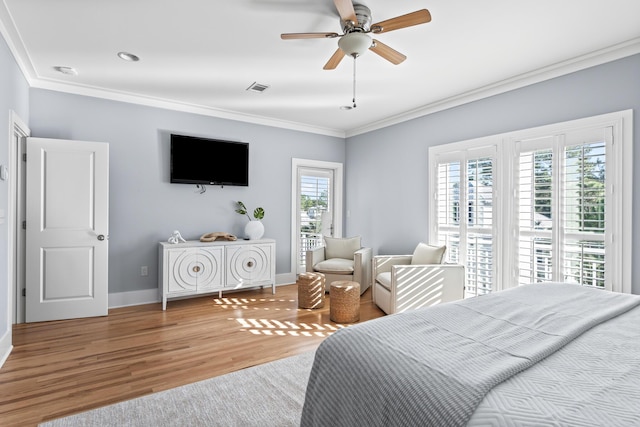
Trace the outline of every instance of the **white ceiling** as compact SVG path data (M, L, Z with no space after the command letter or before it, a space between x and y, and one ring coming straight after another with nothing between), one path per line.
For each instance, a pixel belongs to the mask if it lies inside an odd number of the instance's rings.
M0 6L1 29L31 86L166 107L221 117L339 136L352 135L571 71L640 52L640 0L405 0L399 1L355 0L371 8L373 23L425 8L431 12L433 22L374 36L407 56L407 61L395 66L370 51L357 60L357 108L346 112L338 107L352 104L353 59L346 57L335 71L321 69L337 47L337 39L280 40L284 32L342 32L333 0L58 0L4 0ZM124 62L115 55L123 50L140 56L139 63ZM69 66L79 71L76 77L55 72L53 66ZM270 86L263 94L246 90L253 82Z

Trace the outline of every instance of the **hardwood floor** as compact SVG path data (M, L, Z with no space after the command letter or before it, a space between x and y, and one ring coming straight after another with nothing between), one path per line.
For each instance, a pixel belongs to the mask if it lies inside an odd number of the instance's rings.
M276 295L272 295L270 289L259 289L226 294L220 299L215 295L169 302L167 311L162 311L161 303L114 309L105 317L15 325L13 331L13 352L0 370L0 426L34 426L41 422L205 379L315 349L328 335L344 325L337 325L329 320L329 298L323 309L310 310L297 308L297 285L278 286ZM383 316L383 312L372 303L370 288L361 298L360 322Z

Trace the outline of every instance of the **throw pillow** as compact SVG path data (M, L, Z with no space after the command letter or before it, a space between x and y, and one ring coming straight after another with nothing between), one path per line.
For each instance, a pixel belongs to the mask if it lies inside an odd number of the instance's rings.
M436 246L428 245L424 243L419 243L415 249L412 258L411 264L415 265L432 264L441 264L446 250L446 246Z
M339 258L354 260L354 252L361 248L361 237L359 236L348 238L333 238L324 236L325 248L325 259Z

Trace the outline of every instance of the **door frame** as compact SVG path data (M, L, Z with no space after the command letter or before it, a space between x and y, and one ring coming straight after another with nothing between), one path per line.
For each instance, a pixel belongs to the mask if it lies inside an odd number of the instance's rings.
M296 158L292 158L291 201L291 272L297 277L298 271L299 231L297 228L300 206L300 200L298 196L299 190L298 173L299 169L319 169L332 170L334 175L333 181L334 193L333 191L334 213L334 237L342 237L343 213L343 189L344 185L343 176L343 163Z
M24 218L25 182L24 169L22 159L25 138L30 136L30 130L25 123L14 111L10 111L9 126L9 189L7 222L8 228L8 290L9 294L7 300L8 306L8 324L25 323L24 301L21 297L21 291L25 286L25 280L24 275L19 273L23 268L25 261L24 233L20 239L18 235L22 229L21 225Z

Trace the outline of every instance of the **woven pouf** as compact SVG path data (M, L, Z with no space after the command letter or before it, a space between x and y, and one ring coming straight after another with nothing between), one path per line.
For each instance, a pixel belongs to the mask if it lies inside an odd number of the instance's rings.
M353 323L359 321L360 313L360 283L351 281L336 281L331 283L330 288L330 320L337 323Z
M325 301L325 276L321 273L306 272L300 274L297 281L298 291L298 307L300 308L315 309L324 307Z

